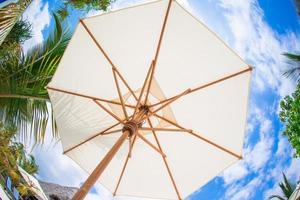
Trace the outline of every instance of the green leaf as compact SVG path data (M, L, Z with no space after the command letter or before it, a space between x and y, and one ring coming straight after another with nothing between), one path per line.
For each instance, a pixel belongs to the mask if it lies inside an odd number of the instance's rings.
M51 79L57 67L70 38L69 29L63 30L62 26L58 17L54 15L55 22L56 26L52 33L44 43L36 46L29 50L26 54L22 52L18 55L11 55L0 68L0 76L1 80L0 85L0 119L2 119L6 125L9 124L17 125L19 138L24 142L33 139L35 144L42 144L45 137L47 123L50 119L53 125L53 137L57 139L57 130L55 127L53 119L47 108L47 103L49 99L46 88L45 88Z
M285 71L283 75L289 78L296 79L294 80L298 81L300 77L300 55L297 54L287 53L282 54L287 57L289 60L290 68L286 71Z

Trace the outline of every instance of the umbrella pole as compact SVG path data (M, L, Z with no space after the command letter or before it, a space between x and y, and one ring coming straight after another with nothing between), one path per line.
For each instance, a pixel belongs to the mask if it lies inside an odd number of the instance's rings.
M96 182L115 155L118 151L119 149L128 137L130 135L130 131L128 130L124 130L122 135L110 150L105 156L102 160L94 170L85 182L80 188L77 192L72 199L73 200L80 200L84 199L87 194Z

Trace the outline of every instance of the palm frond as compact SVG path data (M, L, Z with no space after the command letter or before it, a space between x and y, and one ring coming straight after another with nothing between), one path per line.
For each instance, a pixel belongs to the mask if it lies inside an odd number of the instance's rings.
M300 78L300 55L297 54L287 53L282 54L287 57L289 59L288 63L289 61L290 68L286 71L285 71L283 75L289 78L295 79L297 82Z
M285 174L283 172L283 179L284 177L283 183L282 181L279 185L285 196L288 198L291 196L296 187L289 182Z
M27 142L29 138L33 138L35 143L42 143L45 136L47 122L51 119L53 126L53 136L57 138L57 131L53 118L49 118L50 114L47 108L48 93L45 88L51 79L58 65L64 51L70 38L68 30L63 31L62 26L57 16L54 14L56 25L53 32L43 44L34 47L26 53L22 53L18 56L12 54L9 59L5 61L5 66L0 67L0 76L1 80L0 85L0 118L7 124L14 124L18 127L20 139L24 142Z
M22 154L18 157L17 164L29 174L33 175L37 173L38 171L38 165L36 163L35 158L31 155L26 154L25 149L24 151L24 147L23 149Z
M0 46L4 40L11 30L20 17L23 12L31 2L31 0L23 0L16 4L14 3L9 5L5 7L0 9Z
M284 55L291 60L299 62L300 60L300 55L297 54L287 53L282 54Z
M297 8L297 13L300 17L300 0L295 0L296 10Z
M277 195L273 195L268 198L270 199L272 199L276 198L280 200L287 200L289 199L296 188L296 186L290 183L285 174L283 173L282 172L283 176L283 181L279 183L279 187L280 187L282 192L284 196L284 197Z

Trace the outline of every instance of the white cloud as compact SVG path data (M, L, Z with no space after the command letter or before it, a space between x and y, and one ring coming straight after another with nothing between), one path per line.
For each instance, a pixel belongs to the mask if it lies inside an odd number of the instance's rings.
M290 144L287 139L286 137L280 136L279 138L278 147L276 152L276 156L279 157L284 156L288 154L289 154L290 148Z
M32 153L34 156L39 167L37 178L44 181L59 184L64 186L77 187L79 188L81 184L85 181L88 176L88 174L84 171L73 161L67 156L62 154L63 151L61 143L58 141L53 140L52 134L52 128L50 123L47 124L46 136L44 144L35 148ZM106 200L111 200L112 196L109 191L108 191L97 182L94 186L94 192L89 192L86 198L88 200L93 200L97 199ZM28 150L32 144L26 144ZM48 111L52 108L48 105ZM51 116L48 117L51 118Z
M278 35L264 20L264 14L256 0L248 0L244 1L236 0L219 0L218 3L223 10L219 17L224 24L228 24L228 29L222 31L223 36L230 42L229 45L233 47L247 62L255 67L253 79L253 91L256 93L261 93L267 90L273 90L280 97L290 93L294 88L294 83L288 79L284 78L282 75L287 66L285 59L281 53L289 51L299 48L299 36L292 33L284 35ZM266 118L265 113L271 114L267 108L259 108L255 98L251 103L247 129L251 133L256 133L259 127L259 138L255 144L250 143L250 134L247 134L244 153L244 160L225 171L222 176L224 183L228 186L226 194L229 199L251 199L251 195L259 184L260 185L265 176L260 175L264 172L266 164L273 161L271 158L273 154L272 149L274 145L274 138L276 137L272 129L272 122ZM280 140L278 145L277 156L281 155L283 161L290 154L286 155L285 140ZM237 182L249 174L254 173L256 177L248 184ZM214 27L215 22L207 20L208 25ZM273 174L268 177L274 180L276 174ZM275 170L280 172L280 169Z
M119 0L117 1L111 5L111 10L112 10L118 9L130 6L134 6L135 5L144 3L151 2L151 0Z
M260 140L252 147L248 146L245 150L244 157L246 163L252 171L257 171L264 167L270 158L272 154L272 149L274 141L273 135L271 134L272 130L272 124L270 120L264 117L260 116L260 130L259 134Z
M226 185L231 184L233 182L242 178L248 174L248 170L244 162L240 162L238 163L224 171L222 175L222 179L223 178Z
M282 190L280 188L276 182L274 185L274 186L266 191L265 191L264 195L264 199L268 199L269 197L273 195L277 195L282 196L283 194Z
M243 185L244 184L232 185L232 186L228 188L227 192L225 194L226 199L235 200L245 200L252 199L252 197L254 194L255 189L256 189L262 184L262 180L263 180L261 177L257 176L257 177L253 179L247 183Z
M250 143L249 134L246 139L246 142L244 146L244 159L226 170L225 170L221 176L224 182L224 186L226 187L225 194L225 199L236 200L245 200L252 199L256 189L263 186L263 184L268 180L267 174L265 174L264 168L267 163L271 162L272 150L274 143L274 133L272 121L266 116L268 114L264 111L271 109L272 108L266 108L262 109L258 107L254 103L256 102L251 102L251 108L248 119L251 129L257 138L257 142L254 144ZM245 177L250 175L250 177L253 177L248 179L244 179Z
M254 195L253 191L257 188L260 187L258 186L262 183L262 179L261 177L257 177L253 179L250 182L244 186L242 190L241 190L232 197L231 200L238 200L249 199Z
M119 0L115 2L110 6L111 11L112 10L113 10L136 5L151 2L153 2L153 0ZM196 12L189 2L188 0L177 0L177 2L181 4L184 8L188 10L192 13L196 13Z
M83 171L77 164L68 157L62 154L61 143L53 144L48 138L42 148L38 148L34 150L34 155L39 165L39 172L38 177L45 181L55 183L66 186L76 187L80 187L81 184L85 181L88 176L88 174ZM92 200L97 199L108 200L112 199L111 194L104 188L99 184L95 184L94 188L96 192L92 193L92 192L88 193L86 200Z
M42 31L50 25L50 19L49 6L48 2L45 3L44 4L42 0L33 0L32 2L23 14L23 18L29 21L32 25L32 33L33 37L25 42L23 46L23 47L25 51L38 44L42 42L43 42L44 39Z
M197 12L194 8L189 1L190 0L178 0L176 1L180 4L187 10L194 15L198 14L197 13Z
M225 12L225 16L230 28L227 35L231 35L233 43L231 44L237 51L243 57L247 60L249 64L255 66L254 81L255 87L262 92L268 87L277 91L280 96L283 96L291 92L293 88L293 84L290 80L283 77L282 75L287 66L286 65L285 59L282 55L283 52L290 51L300 46L294 41L299 41L299 37L292 33L282 36L273 31L271 27L264 21L264 16L263 12L260 8L258 2L254 0L241 1L237 0L218 0Z
M290 166L288 166L285 170L285 172L288 178L294 181L294 182L299 181L300 181L300 172L299 168L300 164L300 159L298 158L296 159L292 159Z
M273 179L274 183L273 187L270 188L264 192L264 195L265 199L266 199L272 195L279 195L281 196L283 194L281 188L279 187L279 183L283 181L282 171L283 172L284 172L288 180L293 184L294 184L298 181L300 181L300 170L299 172L300 159L298 158L296 159L292 159L290 164L289 164L285 167L282 165L278 163L276 166L277 167L273 170L270 171L272 171L271 178ZM276 162L280 162L280 160Z
M249 166L253 171L257 171L264 167L270 158L272 154L272 150L273 140L271 137L263 137L254 147L250 149L246 149L246 153L245 160L249 165Z

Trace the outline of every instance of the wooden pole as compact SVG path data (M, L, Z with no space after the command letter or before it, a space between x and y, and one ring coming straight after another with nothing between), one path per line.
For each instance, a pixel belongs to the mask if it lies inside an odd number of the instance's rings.
M130 133L129 131L125 130L122 135L110 150L103 159L94 170L85 182L77 192L72 199L73 200L83 200L90 190L94 185L101 175L110 162L118 151L122 145L128 137Z

